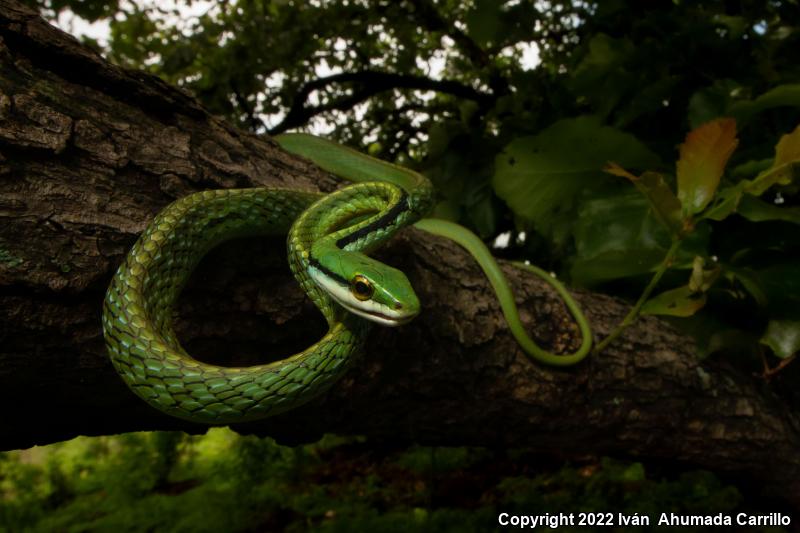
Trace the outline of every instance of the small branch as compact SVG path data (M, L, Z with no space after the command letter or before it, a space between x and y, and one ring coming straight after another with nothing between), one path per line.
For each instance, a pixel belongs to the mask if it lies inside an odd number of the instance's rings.
M774 367L770 367L762 349L761 356L764 368L763 372L761 376L767 383L773 378L793 361L795 360L798 354L796 353L782 360Z
M676 255L682 242L680 239L674 239L664 258L645 289L637 301L620 323L610 334L595 346L594 353L599 353L617 338L628 327L638 319L641 309L650 296L662 277L674 261Z
M488 69L489 77L488 84L496 98L510 92L508 81L500 73L492 61L492 55L485 50L468 35L460 30L444 18L433 3L428 0L407 0L414 8L416 17L424 27L431 31L439 31L451 38L455 44L476 67Z
M324 77L308 82L301 87L287 115L282 122L269 131L272 136L305 124L311 117L333 110L347 110L375 95L393 89L405 89L430 90L477 102L485 106L494 100L493 95L481 92L459 82L448 80L435 80L422 76L365 70L356 72L344 73ZM315 90L321 90L331 85L341 83L351 83L357 86L352 94L318 106L306 107L308 96Z
M439 31L450 37L455 43L457 47L461 49L474 65L481 67L485 67L489 65L490 61L489 55L468 35L460 30L450 22L444 19L434 4L427 0L408 0L409 4L414 7L414 13L416 19L421 22L424 27L431 31Z
M255 133L265 126L264 125L263 121L256 116L252 108L240 91L236 83L232 81L231 88L237 103L244 112L247 118L247 123L251 132Z

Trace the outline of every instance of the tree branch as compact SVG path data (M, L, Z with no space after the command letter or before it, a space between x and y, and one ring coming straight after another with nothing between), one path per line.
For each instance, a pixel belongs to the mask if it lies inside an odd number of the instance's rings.
M172 199L203 188L269 186L330 190L337 182L308 163L283 152L272 142L238 130L210 115L181 92L150 76L114 67L12 0L0 0L0 395L0 448L26 447L76 436L170 428L199 433L206 428L164 416L139 400L115 373L105 352L100 323L101 302L110 277L147 221ZM454 244L408 229L383 251L380 258L406 272L424 304L422 316L400 329L374 329L363 357L329 393L289 414L235 429L297 443L330 433L367 435L373 441L443 445L522 446L563 457L608 454L674 461L712 469L759 483L768 493L800 505L800 419L772 391L750 375L719 362L696 360L692 342L656 319L645 318L630 328L605 352L570 370L546 368L528 361L507 329L494 294L474 261ZM324 333L320 317L289 277L282 238L233 242L214 251L193 275L177 309L176 330L188 352L207 362L242 365L265 361L264 354L289 355ZM543 283L504 263L529 330L548 350L569 351L577 341L577 331L558 297ZM607 334L626 313L629 304L603 295L580 293L578 297L599 336Z
M456 45L476 67L488 69L489 79L488 85L495 99L503 95L508 94L510 90L509 83L492 62L491 55L474 41L469 35L460 30L442 16L435 5L429 0L407 0L410 5L414 7L413 15L428 31L441 32L450 37Z
M461 49L470 61L477 67L482 68L489 66L490 62L490 56L468 35L460 30L449 21L445 20L434 4L428 0L407 0L408 4L413 7L413 16L424 27L430 31L437 32L441 32L451 38L459 49Z
M305 84L300 88L286 117L277 125L268 132L273 135L278 134L305 124L314 116L334 110L347 110L371 97L383 92L396 89L430 90L474 101L484 105L493 100L493 96L476 90L459 82L448 80L435 80L422 76L365 70L356 72L337 74L316 79ZM321 90L338 83L352 83L355 87L353 93L318 106L309 107L305 104L312 91Z
M244 112L247 118L247 124L250 131L257 134L264 125L263 121L255 115L253 108L249 104L246 99L240 91L235 81L232 81L232 90L237 103Z

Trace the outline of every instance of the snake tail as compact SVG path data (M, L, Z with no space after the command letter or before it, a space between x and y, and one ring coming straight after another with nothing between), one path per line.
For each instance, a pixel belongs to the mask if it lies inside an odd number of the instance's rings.
M494 257L481 239L471 231L453 222L436 219L424 219L417 222L414 226L424 231L450 239L466 249L476 260L494 289L506 321L512 334L525 353L535 360L551 366L569 366L578 363L590 353L592 346L592 335L589 323L579 306L566 288L556 279L540 268L520 262L512 262L517 267L532 272L553 287L562 299L578 325L581 336L581 345L573 354L557 354L546 351L535 343L527 334L519 316L512 289Z

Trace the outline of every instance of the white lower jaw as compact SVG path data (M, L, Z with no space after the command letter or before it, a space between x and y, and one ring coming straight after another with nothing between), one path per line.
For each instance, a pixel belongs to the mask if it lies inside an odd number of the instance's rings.
M387 315L372 313L367 312L349 305L337 299L337 302L341 304L347 311L379 324L390 327L394 327L402 325L410 321L414 316L400 316L394 317Z

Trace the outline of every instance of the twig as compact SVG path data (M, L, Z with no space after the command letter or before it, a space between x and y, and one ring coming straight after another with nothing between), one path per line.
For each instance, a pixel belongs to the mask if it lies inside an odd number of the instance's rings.
M620 323L612 332L595 346L594 353L599 353L619 336L628 327L635 322L638 318L642 307L658 284L661 278L672 264L682 242L682 239L674 239L664 258L659 265L649 283L637 301Z
M776 375L792 362L796 358L798 354L796 353L786 358L781 360L775 367L770 367L767 362L766 358L762 353L762 359L764 363L764 370L761 377L768 382Z

